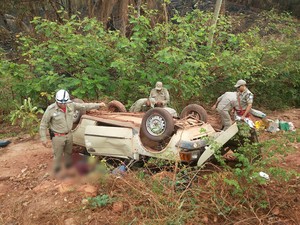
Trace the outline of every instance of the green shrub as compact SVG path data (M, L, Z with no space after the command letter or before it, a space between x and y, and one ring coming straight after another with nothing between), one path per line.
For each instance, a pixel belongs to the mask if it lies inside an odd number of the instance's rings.
M209 22L213 15L196 10L183 16L175 15L168 23L152 25L151 19L156 12L146 10L144 15L137 17L134 11L129 17L131 32L128 37L124 37L117 31L105 30L102 24L94 19L85 18L81 20L75 16L61 23L35 17L32 23L35 28L36 33L27 36L23 35L19 37L20 59L18 63L3 59L1 73L6 76L0 80L1 84L8 83L5 93L0 93L2 98L8 92L14 99L20 97L24 98L30 97L41 105L45 104L40 96L41 92L51 93L61 88L69 90L74 96L88 100L97 100L100 98L117 99L129 106L139 98L148 96L151 89L157 80L161 80L169 90L171 94L171 105L179 110L191 102L207 104L213 101L223 92L233 90L233 84L239 79L246 79L251 90L255 95L255 103L272 109L290 106L299 106L299 91L300 82L299 73L300 63L298 51L300 44L298 36L300 24L287 14L277 14L273 12L263 13L257 16L257 23L240 33L236 33L238 26L236 21L244 17L220 17L215 35L213 47L207 47L207 40L210 29Z
M30 135L32 136L37 133L38 129L39 118L39 114L43 114L45 112L41 109L40 109L33 105L30 98L26 99L24 99L23 105L17 106L16 105L17 109L13 110L10 114L10 120L13 126L14 125L20 122L21 122L21 128L29 132Z
M104 194L103 195L99 195L95 197L91 197L87 198L89 205L92 208L103 207L111 203L112 203L112 199L108 195Z

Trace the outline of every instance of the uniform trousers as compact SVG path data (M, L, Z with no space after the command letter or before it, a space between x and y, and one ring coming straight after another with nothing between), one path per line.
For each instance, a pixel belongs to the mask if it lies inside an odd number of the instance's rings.
M54 157L54 170L56 171L60 169L61 167L61 160L64 155L65 166L69 168L72 164L72 155L73 141L73 137L72 133L69 133L64 135L58 136L54 136L52 139L52 146Z

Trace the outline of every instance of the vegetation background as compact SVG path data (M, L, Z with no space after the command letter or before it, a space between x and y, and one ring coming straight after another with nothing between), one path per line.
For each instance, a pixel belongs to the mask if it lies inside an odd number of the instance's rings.
M25 98L31 98L34 104L45 109L57 89L65 88L71 92L73 96L89 101L118 99L128 107L139 98L146 97L157 80L161 80L170 91L172 98L172 106L180 110L190 102L197 102L203 105L210 104L223 92L233 90L233 84L239 79L247 80L250 89L255 95L255 107L260 106L271 109L290 107L299 107L300 101L299 96L300 86L299 21L288 12L279 12L275 9L287 10L291 9L295 15L299 15L297 1L261 1L223 1L223 6L215 34L213 46L207 46L211 25L213 2L203 1L83 1L77 0L53 1L31 1L11 0L1 6L0 14L2 18L1 34L2 38L0 90L0 109L3 114L7 114L15 107L12 101L21 104ZM273 10L267 11L251 8L253 5Z

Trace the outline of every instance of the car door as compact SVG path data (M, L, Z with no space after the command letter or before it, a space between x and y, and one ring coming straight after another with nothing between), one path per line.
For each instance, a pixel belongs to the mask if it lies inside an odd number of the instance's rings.
M105 126L87 126L85 130L85 145L89 153L95 155L99 155L116 157L125 158L133 158L133 135L132 128L119 127Z

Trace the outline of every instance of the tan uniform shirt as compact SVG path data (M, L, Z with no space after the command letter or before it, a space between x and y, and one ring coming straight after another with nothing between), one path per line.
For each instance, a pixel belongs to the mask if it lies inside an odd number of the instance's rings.
M217 109L225 111L230 111L235 107L237 106L237 92L225 92L224 94L220 96L217 100L218 104L217 105Z
M100 103L76 103L72 102L67 104L66 107L66 113L64 113L62 109L59 108L56 102L48 106L42 118L40 126L40 136L42 141L47 141L46 137L47 129L49 128L53 131L57 133L68 133L71 131L73 124L73 116L75 111L77 110L84 109L88 110L93 109L97 109L100 107Z
M245 110L249 104L253 104L253 100L254 96L249 90L249 89L246 88L244 92L240 93L239 91L237 94L237 96L238 104L236 108L238 110Z
M162 88L162 89L163 90L159 91L154 88L154 89L151 90L149 100L150 98L151 103L154 104L158 102L162 102L163 104L163 106L165 106L169 103L170 99L169 93L167 89L166 88Z

